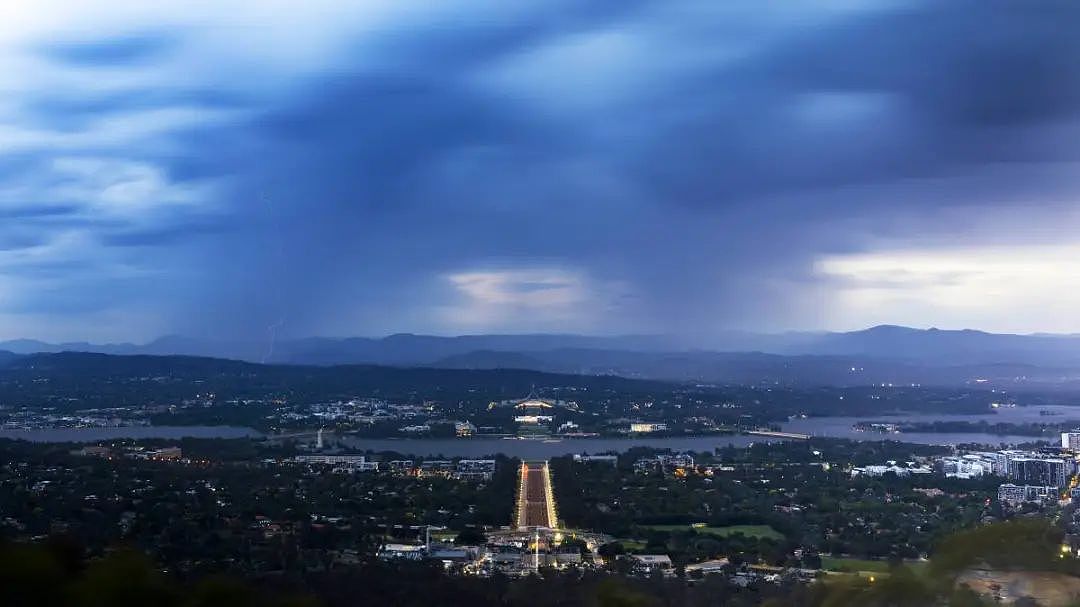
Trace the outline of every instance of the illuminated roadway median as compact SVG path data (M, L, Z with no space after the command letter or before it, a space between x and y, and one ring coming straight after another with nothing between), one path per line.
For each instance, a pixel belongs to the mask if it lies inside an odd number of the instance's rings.
M535 527L557 528L557 516L551 482L550 470L547 461L543 462L523 462L519 472L519 486L516 510L516 526L521 529Z

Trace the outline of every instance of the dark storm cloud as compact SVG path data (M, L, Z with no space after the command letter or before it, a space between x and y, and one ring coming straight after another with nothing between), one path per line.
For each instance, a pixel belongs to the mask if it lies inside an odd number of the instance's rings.
M167 247L182 243L198 242L200 238L232 232L218 217L195 217L183 216L169 221L162 221L160 225L150 226L142 229L123 226L113 230L104 231L101 239L104 245L117 247Z
M16 251L30 248L35 246L39 246L45 242L41 237L23 230L0 229L0 251Z
M8 208L0 208L0 219L19 220L26 220L38 218L43 218L62 217L71 215L77 212L79 207L74 205L56 204L37 204L32 206L19 206Z
M1077 146L1040 146L1038 127L1076 118L1080 100L1080 40L1062 24L1080 21L1080 4L1059 2L1035 7L1004 2L952 2L900 7L840 21L830 26L803 28L763 52L735 66L702 71L701 77L676 89L684 99L698 99L708 109L657 133L637 165L656 179L657 195L676 191L681 199L709 203L748 199L775 191L834 186L940 174L974 162L1076 159ZM814 116L814 95L820 95L819 115ZM799 116L800 107L811 114Z
M159 58L176 48L178 41L176 37L166 32L149 32L124 36L105 41L89 40L54 42L42 47L43 54L56 61L76 66L129 65L135 63L145 63Z
M1080 19L1080 6L1069 2L1042 3L1036 6L1002 1L925 4L923 9L903 8L847 22L823 32L814 32L788 40L745 68L761 73L766 79L794 88L851 91L886 91L901 94L923 117L945 125L1020 125L1074 115L1079 101L1080 44L1065 25Z
M48 125L53 128L78 129L106 116L143 111L161 110L178 107L192 107L207 110L244 110L254 107L254 100L243 93L237 91L163 87L155 89L139 89L131 91L87 93L76 97L58 96L53 91L25 99L24 108L25 123L29 124Z
M803 233L805 226L876 204L875 198L807 198L801 203L762 203L763 199L848 186L947 175L993 162L1073 158L1075 144L1047 150L1038 128L1075 119L1080 88L1080 43L1063 24L1078 21L1080 6L1062 2L1031 11L1010 3L958 2L895 6L817 20L799 15L735 60L703 61L741 18L751 22L757 8L700 13L690 35L680 35L680 11L663 5L610 15L596 12L567 29L517 24L399 32L383 47L388 55L341 67L284 110L270 111L250 132L261 151L259 167L248 165L248 191L268 188L273 194L269 209L252 201L243 208L258 225L275 225L289 261L269 263L258 246L244 268L259 267L305 299L287 304L302 325L308 312L326 318L339 313L334 293L346 297L353 308L384 308L405 284L434 283L442 274L475 267L555 264L611 274L633 286L647 323L674 315L705 323L716 313L703 299L751 323L762 292L754 280L761 271L790 280L804 279L810 259L825 246L843 247L834 232ZM573 64L538 67L522 59L574 36L598 31L621 32L646 64L624 63L589 74L589 86L602 89L641 69L656 75L593 107L548 110L579 94L566 74L583 68ZM477 85L500 62L530 87L531 94ZM393 313L374 311L371 322L393 322ZM910 204L943 204L929 195Z
M959 220L925 227L925 219L956 206L1009 205L1077 192L1077 180L1053 167L1080 153L1080 40L1068 25L1080 22L1080 4L971 2L820 4L602 2L468 7L361 29L337 51L285 84L238 78L70 95L43 94L26 105L27 120L77 130L112 116L185 107L229 117L181 126L148 150L114 146L95 155L131 155L154 169L114 169L138 185L155 184L185 201L166 205L112 205L115 216L96 221L92 241L111 251L140 250L142 265L190 271L182 300L193 310L179 331L256 336L284 320L283 333L379 334L399 330L703 331L719 327L816 326L806 291L827 281L813 274L822 255L861 253L868 239L913 240L913 229L941 235L964 230ZM146 65L183 52L184 35L50 48L48 58L72 66ZM220 185L196 205L183 196L207 182Z

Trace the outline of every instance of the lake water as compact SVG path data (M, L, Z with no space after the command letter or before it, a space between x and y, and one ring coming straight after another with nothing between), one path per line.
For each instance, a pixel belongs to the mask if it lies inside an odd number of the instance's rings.
M262 437L261 433L247 427L219 426L134 426L130 427L38 429L26 430L0 430L0 438L23 440L35 442L90 442L123 439L176 439L188 437L197 438L253 438Z
M622 452L634 447L645 447L700 452L728 446L745 447L753 443L772 442L783 439L737 435L669 438L567 439L551 441L503 439L363 439L348 437L342 439L341 444L351 449L380 452L387 451L421 456L482 457L498 453L529 459L542 459L571 454L589 453ZM854 439L867 441L890 440L920 444L945 445L976 443L992 445L1037 442L1038 437L1016 436L1001 436L985 434L903 434L889 435L870 433L855 433Z
M744 447L752 443L778 440L752 436L718 436L667 438L612 438L566 439L551 441L511 439L371 439L346 436L339 439L343 445L354 449L398 452L423 456L478 457L500 453L524 458L537 459L576 453L600 453L610 451L624 451L632 447L669 448L675 450L708 451L727 445ZM844 417L816 417L792 420L781 424L782 430L820 437L834 437L868 441L889 440L921 444L946 445L973 443L992 445L1026 443L1040 440L1057 443L1057 436L1040 437L975 433L915 433L885 434L854 431L853 424L869 421L914 422L953 421L1023 423L1031 422L1058 423L1076 421L1080 427L1080 407L1045 406L997 409L984 415L914 414ZM177 439L185 437L208 438L257 438L264 435L248 428L224 426L193 426L187 427L160 426L148 427L17 430L0 430L0 438L22 439L39 442L90 442L106 440L150 438ZM1055 415L1041 415L1041 410Z
M525 458L538 459L576 453L600 453L610 451L624 451L632 447L668 448L675 450L706 451L729 445L744 447L752 443L778 440L755 436L706 436L682 438L622 438L566 439L550 442L514 439L367 439L348 437L341 439L344 445L354 449L395 452L429 456L478 457L499 453ZM866 441L890 440L929 445L951 445L977 443L995 446L1037 442L1058 442L1057 435L1044 437L979 433L915 433L885 434L855 431L852 426L861 421L920 422L951 421L1022 423L1032 422L1059 423L1076 419L1080 426L1080 407L1058 406L1022 407L998 409L983 415L941 414L937 415L911 414L846 417L814 417L794 420L781 424L782 430L820 437L832 437ZM1040 411L1053 412L1050 416L1041 415Z
M1059 438L1057 434L1040 437L1019 435L1004 435L981 433L915 433L885 434L857 431L852 427L859 422L880 421L892 423L919 422L927 423L936 421L1004 423L1020 424L1027 423L1051 423L1055 424L1073 422L1075 426L1080 427L1080 407L1054 405L1052 406L1002 408L991 410L981 415L959 414L919 414L915 413L894 415L829 417L814 417L792 420L781 425L785 431L821 436L847 438L858 440L881 440L885 438L906 442L922 444L952 445L964 443L977 443L995 445L1002 443L1011 444L1040 441L1058 442Z
M743 447L755 442L762 442L761 437L739 436L712 436L708 437L666 438L649 439L645 438L603 438L565 439L546 442L532 439L490 439L482 438L460 439L368 439L349 437L340 440L343 445L356 450L388 451L421 456L437 456L477 458L501 453L505 455L528 459L542 459L571 454L589 453L594 454L612 451L621 452L633 447L647 447L685 451L711 451L717 447L731 445Z

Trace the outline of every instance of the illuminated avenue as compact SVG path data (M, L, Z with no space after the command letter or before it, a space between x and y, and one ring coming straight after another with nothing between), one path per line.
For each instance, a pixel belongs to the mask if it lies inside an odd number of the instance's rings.
M554 496L552 491L550 470L547 461L543 462L522 462L519 474L519 486L516 511L516 526L520 529L535 527L558 528Z

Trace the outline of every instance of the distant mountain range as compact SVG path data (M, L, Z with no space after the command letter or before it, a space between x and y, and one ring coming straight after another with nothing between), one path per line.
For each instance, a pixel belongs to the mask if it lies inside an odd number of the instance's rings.
M253 362L288 363L316 365L361 364L382 364L412 366L426 365L446 357L486 350L503 352L526 351L549 351L565 348L622 350L631 351L666 351L678 348L678 342L670 338L651 336L600 337L556 334L505 335L471 335L450 337L408 334L396 334L380 338L309 338L278 341L271 346L268 342L204 340L175 336L166 336L142 345L128 343L108 344L94 344L83 342L50 343L29 339L0 341L0 349L18 354L70 352L88 352L121 355L180 355L228 358Z
M75 352L0 355L0 403L18 403L20 407L83 408L113 407L133 403L175 403L199 394L215 394L223 403L235 399L264 401L269 394L303 402L329 402L360 395L414 402L436 397L452 402L478 397L487 401L520 398L536 388L602 395L610 391L626 394L668 392L674 388L673 383L608 376L545 373L540 371L516 369L469 370L365 365L309 366L299 365L266 365L236 360L186 356L118 355ZM261 417L259 410L245 411L248 407L226 407L221 416L207 411L213 423L246 425Z
M311 365L368 364L459 369L515 368L551 372L713 382L745 382L772 381L827 384L910 383L956 384L991 378L995 383L1069 383L1080 381L1080 335L996 334L970 330L925 330L894 326L880 326L853 332L795 332L779 334L727 333L705 343L665 336L626 336L608 337L554 334L438 336L398 334L382 338L312 338L279 341L271 349L268 344L201 340L172 336L141 345L131 344L47 343L31 340L0 341L0 349L19 354L71 351L126 355L182 355L237 359L246 361Z

